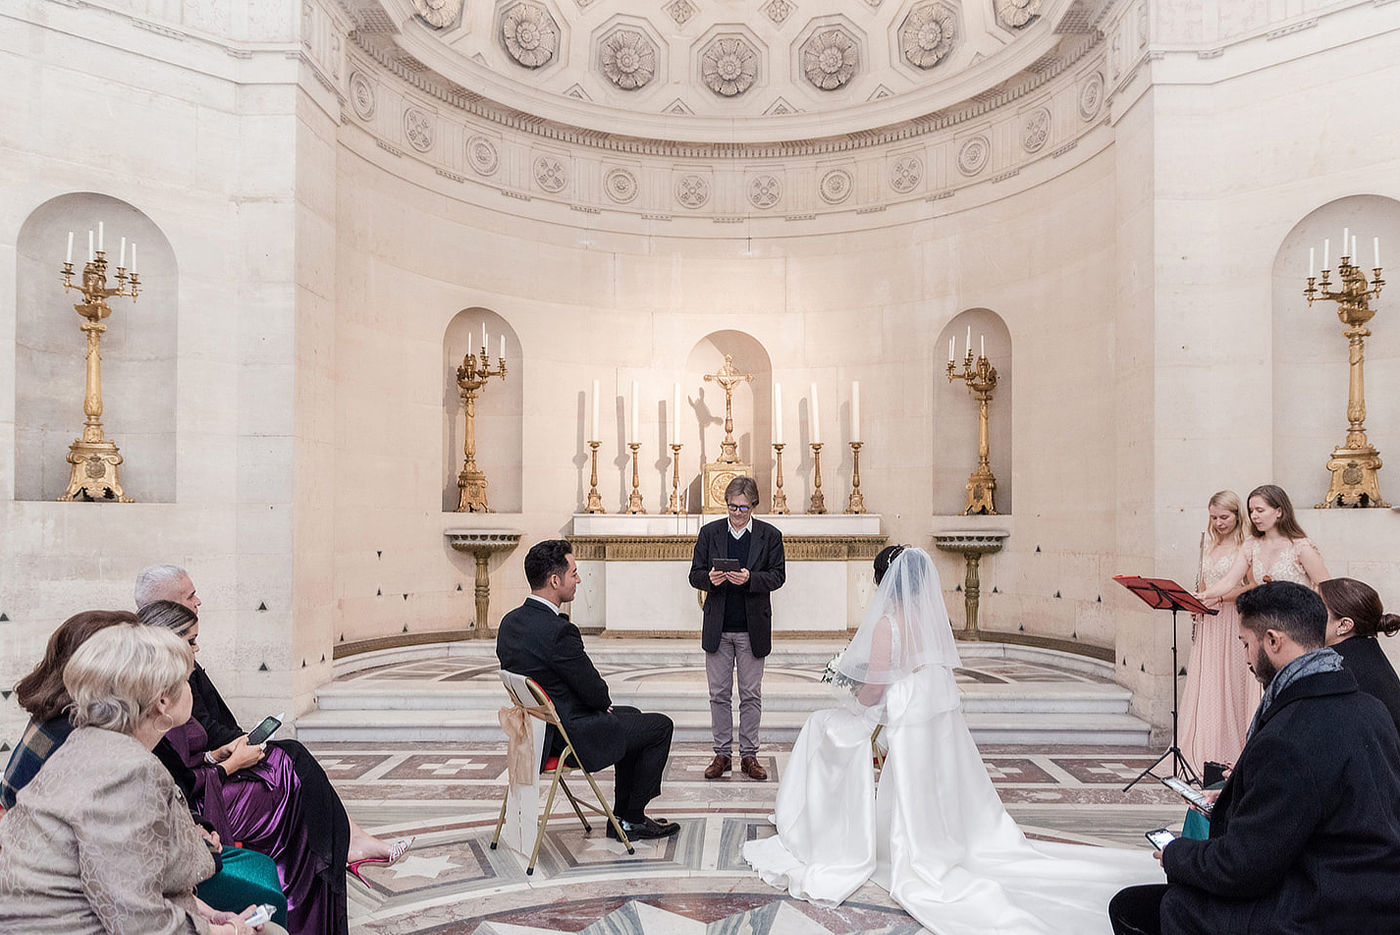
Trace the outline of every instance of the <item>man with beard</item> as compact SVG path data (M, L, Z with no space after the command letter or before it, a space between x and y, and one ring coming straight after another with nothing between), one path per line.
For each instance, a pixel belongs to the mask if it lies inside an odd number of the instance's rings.
M1320 596L1299 583L1268 582L1238 596L1239 632L1250 667L1265 690L1240 757L1212 810L1208 840L1176 839L1159 854L1169 884L1125 888L1109 904L1114 933L1224 933L1286 935L1332 932L1395 932L1400 913L1400 781L1400 738L1382 703L1361 692L1336 653L1324 646L1327 614Z

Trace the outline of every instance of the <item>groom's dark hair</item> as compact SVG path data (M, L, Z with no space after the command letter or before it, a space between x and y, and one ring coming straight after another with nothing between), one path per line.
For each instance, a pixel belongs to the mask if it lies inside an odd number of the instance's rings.
M1236 604L1241 624L1261 638L1268 629L1282 631L1301 647L1309 650L1323 647L1326 638L1327 608L1321 597L1311 589L1301 584L1287 581L1270 581L1237 595Z
M567 571L567 557L572 551L571 546L566 539L543 540L530 548L524 560L524 569L528 584L533 591L546 585L551 575L557 574L563 576Z

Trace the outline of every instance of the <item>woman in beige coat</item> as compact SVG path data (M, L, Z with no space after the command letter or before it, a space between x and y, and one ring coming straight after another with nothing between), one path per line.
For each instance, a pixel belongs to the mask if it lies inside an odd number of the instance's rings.
M98 632L78 649L64 671L64 682L73 700L74 731L19 794L16 805L0 821L0 933L35 935L245 935L251 931L282 932L274 926L251 928L244 921L253 907L239 915L214 911L195 898L192 888L214 872L213 858L170 775L151 751L166 731L189 719L192 702L187 680L193 666L190 647L169 632L132 624L120 624Z

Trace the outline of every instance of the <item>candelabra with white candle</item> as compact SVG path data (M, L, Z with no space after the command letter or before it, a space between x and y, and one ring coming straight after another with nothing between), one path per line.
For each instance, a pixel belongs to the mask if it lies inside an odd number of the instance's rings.
M591 450L591 464L590 487L586 503L585 514L600 514L605 512L597 485L598 481L597 462L598 452L601 442L599 436L599 400L600 384L598 380L592 380L592 387L590 435L587 443Z
M947 377L950 382L956 379L963 380L979 406L978 462L966 485L968 496L963 515L996 514L994 496L996 481L990 467L989 452L988 406L997 384L997 373L985 353L985 338L981 339L981 354L974 359L971 342L971 328L969 325L962 372L955 372L955 361L952 355L953 345L950 340L950 355L947 365Z
M861 420L860 387L859 381L852 381L851 427L851 447L853 455L852 486L845 512L849 514L865 514L863 496L860 490L859 458L862 445L861 436Z
M671 410L671 441L670 446L673 457L673 484L668 506L667 513L679 515L683 512L684 507L680 497L679 476L680 455L682 444L679 439L681 394L680 383L676 382L673 389L673 398Z
M486 476L477 466L475 429L476 401L492 376L504 380L507 374L504 335L502 335L497 367L493 370L489 362L487 329L483 321L480 354L475 354L468 350L456 372L457 382L466 413L464 451L464 464L458 478L459 494L458 512L492 512L488 503L486 490L488 483Z
M771 513L781 515L790 514L783 486L784 482L782 457L785 444L783 440L782 401L782 389L780 384L775 382L773 389L773 446L775 453L775 487L773 495Z
M1373 266L1370 281L1354 260L1356 252L1356 237L1344 228L1341 256L1337 270L1338 289L1331 289L1330 240L1324 240L1324 258L1320 281L1314 275L1315 251L1310 247L1308 278L1304 294L1310 307L1317 300L1337 302L1336 311L1349 344L1348 425L1344 443L1336 447L1326 464L1332 478L1325 498L1316 508L1353 507L1389 507L1379 494L1378 473L1383 464L1378 452L1369 442L1365 429L1364 340L1373 334L1366 326L1376 313L1372 300L1377 298L1384 284L1379 253L1379 237L1373 237Z
M813 458L813 491L810 498L808 514L822 514L826 513L820 468L820 454L821 450L819 404L817 384L811 383L809 400L811 425L811 447Z
M626 511L627 514L647 514L639 484L639 452L640 446L639 392L637 382L632 383L630 423L631 432L628 446L631 451L632 467L632 487Z

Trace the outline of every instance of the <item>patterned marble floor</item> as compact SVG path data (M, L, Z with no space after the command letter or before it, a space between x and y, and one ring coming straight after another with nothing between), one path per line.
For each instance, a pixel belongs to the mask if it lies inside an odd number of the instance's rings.
M524 874L527 858L504 847L491 851L489 844L504 788L504 743L460 744L325 743L313 746L357 821L383 836L418 835L412 851L394 867L367 869L368 890L351 881L350 912L355 935L474 935L724 933L802 935L917 932L921 930L879 888L867 885L838 909L819 909L768 887L747 871L739 850L745 840L773 833L767 821L790 748L785 744L763 750L771 780L763 784L740 777L708 782L701 775L712 754L704 743L673 747L662 794L650 811L681 823L681 834L660 842L639 842L633 857L603 836L601 825L587 835L572 814L552 820L534 876ZM1154 760L1158 751L1138 748L987 746L981 753L1009 810L1027 833L1044 839L1145 848L1142 831L1163 825L1179 827L1184 812L1174 794L1148 781L1124 793L1121 786Z

